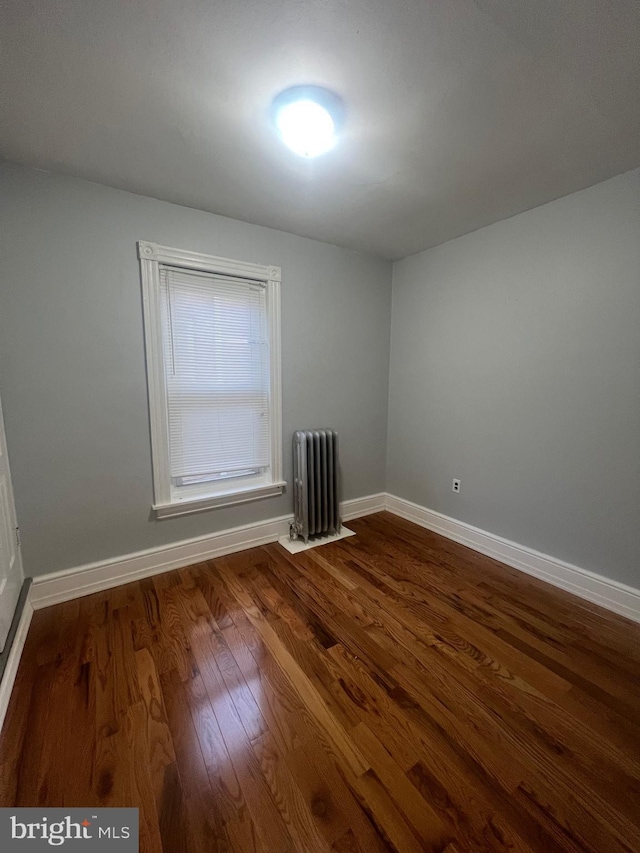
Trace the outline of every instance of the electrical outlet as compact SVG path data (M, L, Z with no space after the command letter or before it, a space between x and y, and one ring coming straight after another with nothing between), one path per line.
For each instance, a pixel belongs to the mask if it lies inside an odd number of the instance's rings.
M455 493L460 493L461 482L460 479L453 479L452 487L452 491Z

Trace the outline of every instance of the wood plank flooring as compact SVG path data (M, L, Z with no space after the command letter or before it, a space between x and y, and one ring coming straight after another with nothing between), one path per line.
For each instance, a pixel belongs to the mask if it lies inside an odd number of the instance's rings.
M157 853L220 851L243 853L422 851L477 853L496 851L621 853L640 850L640 627L389 514L382 513L351 523L358 536L293 556L276 544L242 552L39 611L34 616L0 743L0 806L139 806L142 850Z

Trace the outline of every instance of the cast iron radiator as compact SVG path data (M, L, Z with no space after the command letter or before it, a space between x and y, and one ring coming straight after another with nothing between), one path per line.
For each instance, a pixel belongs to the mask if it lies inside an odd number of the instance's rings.
M310 537L339 533L341 526L339 511L338 488L338 439L336 431L329 429L295 431L293 438L294 480L294 521L291 527L291 539L301 538L307 543Z

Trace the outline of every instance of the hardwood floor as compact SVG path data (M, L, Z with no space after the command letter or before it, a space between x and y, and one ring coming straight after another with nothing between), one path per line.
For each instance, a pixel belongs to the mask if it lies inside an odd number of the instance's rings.
M140 806L141 851L236 851L240 853L420 851L516 851L617 853L640 850L640 627L389 514L383 513L350 523L358 535L293 557L276 544L211 561L36 612L25 648L0 745L0 806Z

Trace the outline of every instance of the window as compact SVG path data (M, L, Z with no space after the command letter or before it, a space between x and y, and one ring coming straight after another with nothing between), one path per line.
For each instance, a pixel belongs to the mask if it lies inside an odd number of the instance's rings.
M282 481L279 312L280 294L280 267L251 264L173 249L142 241L138 243L142 279L154 481L154 509L158 517L167 517L281 494L286 484Z

